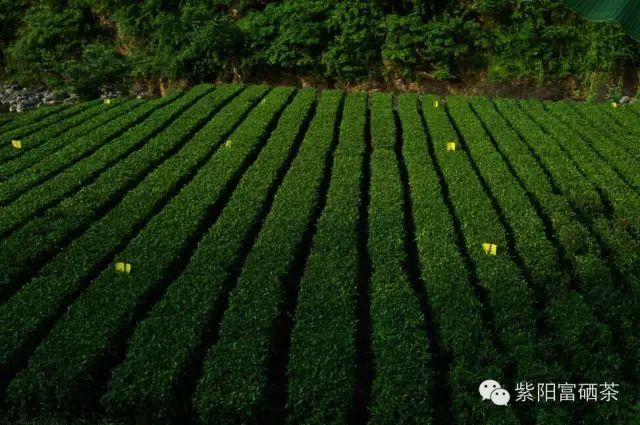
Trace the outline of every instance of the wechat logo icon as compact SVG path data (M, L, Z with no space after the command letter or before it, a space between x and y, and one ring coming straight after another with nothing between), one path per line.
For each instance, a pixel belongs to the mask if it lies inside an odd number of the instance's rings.
M506 406L510 399L510 395L508 391L502 387L497 381L493 380L485 380L480 384L479 388L479 392L482 397L482 400L490 400L496 405L502 406Z

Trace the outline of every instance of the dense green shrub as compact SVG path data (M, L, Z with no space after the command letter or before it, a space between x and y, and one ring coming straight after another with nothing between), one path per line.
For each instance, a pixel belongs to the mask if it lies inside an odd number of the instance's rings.
M382 56L384 65L387 72L392 71L396 71L405 76L413 77L412 73L418 63L418 52L421 40L420 29L421 21L417 15L401 16L391 14L386 17L385 24L385 41L382 47Z
M366 77L371 73L370 68L374 66L380 55L377 48L381 41L380 34L377 27L382 17L380 11L373 2L338 2L327 23L329 31L332 35L322 56L322 62L325 74L345 80L358 80Z
M256 0L190 0L182 2L151 0L132 2L121 0L45 0L8 2L0 0L0 72L27 82L72 89L86 96L94 95L101 84L122 84L131 79L168 82L184 79L194 81L231 80L284 72L342 82L356 82L371 78L416 80L420 78L506 81L523 80L535 83L567 81L580 93L594 93L603 83L614 84L626 68L638 64L638 47L617 23L590 23L564 6L562 1L477 0L460 2L380 1L341 0L332 2L309 0L260 1Z
M90 8L78 5L71 7L43 3L30 8L24 17L22 27L18 30L16 41L6 50L9 72L15 74L28 83L42 83L53 86L65 86L83 95L95 95L99 84L103 82L114 82L127 74L124 58L109 45L99 41L108 39L108 29L100 24Z
M276 68L291 69L307 73L320 73L320 57L328 36L325 22L329 15L328 11L330 7L323 1L306 0L301 2L287 1L270 5L261 13L253 13L239 23L247 40L247 46L251 54L247 59L247 65L264 65Z
M504 79L526 77L541 81L550 75L558 78L573 77L585 84L615 71L623 64L632 60L637 53L637 45L629 40L621 26L610 23L595 24L586 22L563 6L561 1L545 0L541 2L518 2L509 9L510 2L496 2L502 5L487 8L493 15L491 30L487 29L487 36L492 36L488 70L489 78L499 80Z
M98 43L83 46L81 56L77 59L69 62L62 72L67 74L68 78L68 88L73 91L83 96L97 96L99 87L103 83L113 83L119 85L126 82L129 69L129 65L125 58L110 46L106 44Z
M12 0L0 0L0 75L2 75L5 64L5 50L14 39L22 17L27 7L30 2L26 0L20 0L16 1Z
M140 28L133 24L131 30L135 45L132 51L132 59L134 76L155 76L167 79L187 78L196 81L218 78L228 73L234 64L234 50L239 44L239 30L230 24L229 19L224 15L208 8L206 4L193 5L191 1L174 13L160 10L151 20L150 28ZM146 38L150 42L143 44L136 44L135 39ZM140 36L134 36L138 31L142 32Z

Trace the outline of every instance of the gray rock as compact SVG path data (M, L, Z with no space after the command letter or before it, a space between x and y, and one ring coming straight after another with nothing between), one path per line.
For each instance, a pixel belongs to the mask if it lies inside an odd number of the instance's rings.
M46 88L41 86L34 88L23 87L17 82L0 84L0 105L4 105L5 110L13 112L21 112L36 108L43 104L73 103L79 100L78 96L73 94L69 94L62 91L47 90Z
M61 101L67 98L68 97L67 93L61 92L48 92L44 95L43 99L47 102L52 101Z
M33 103L28 100L22 100L17 104L16 109L17 112L23 112L34 108L37 104L37 102Z
M631 100L632 99L628 96L622 96L619 101L619 103L624 104L626 104L630 102Z
M64 103L71 103L75 102L79 100L79 96L75 95L76 94L71 94L70 96L64 99Z
M112 99L116 98L121 97L121 93L120 90L118 90L112 87L107 86L104 86L100 87L100 98L103 99Z

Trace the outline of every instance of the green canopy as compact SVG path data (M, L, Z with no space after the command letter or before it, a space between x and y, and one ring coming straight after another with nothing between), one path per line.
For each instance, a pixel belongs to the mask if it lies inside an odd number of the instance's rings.
M566 5L584 16L589 20L594 21L606 21L615 20L621 23L632 38L640 41L640 1L636 0L563 0Z

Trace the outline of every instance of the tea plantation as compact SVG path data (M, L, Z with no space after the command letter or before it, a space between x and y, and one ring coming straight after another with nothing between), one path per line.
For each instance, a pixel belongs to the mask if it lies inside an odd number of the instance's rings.
M639 424L640 415L640 107L501 99L399 95L233 85L201 85L154 100L95 101L0 117L0 423L298 424ZM511 394L506 407L481 398L478 386L491 378Z

